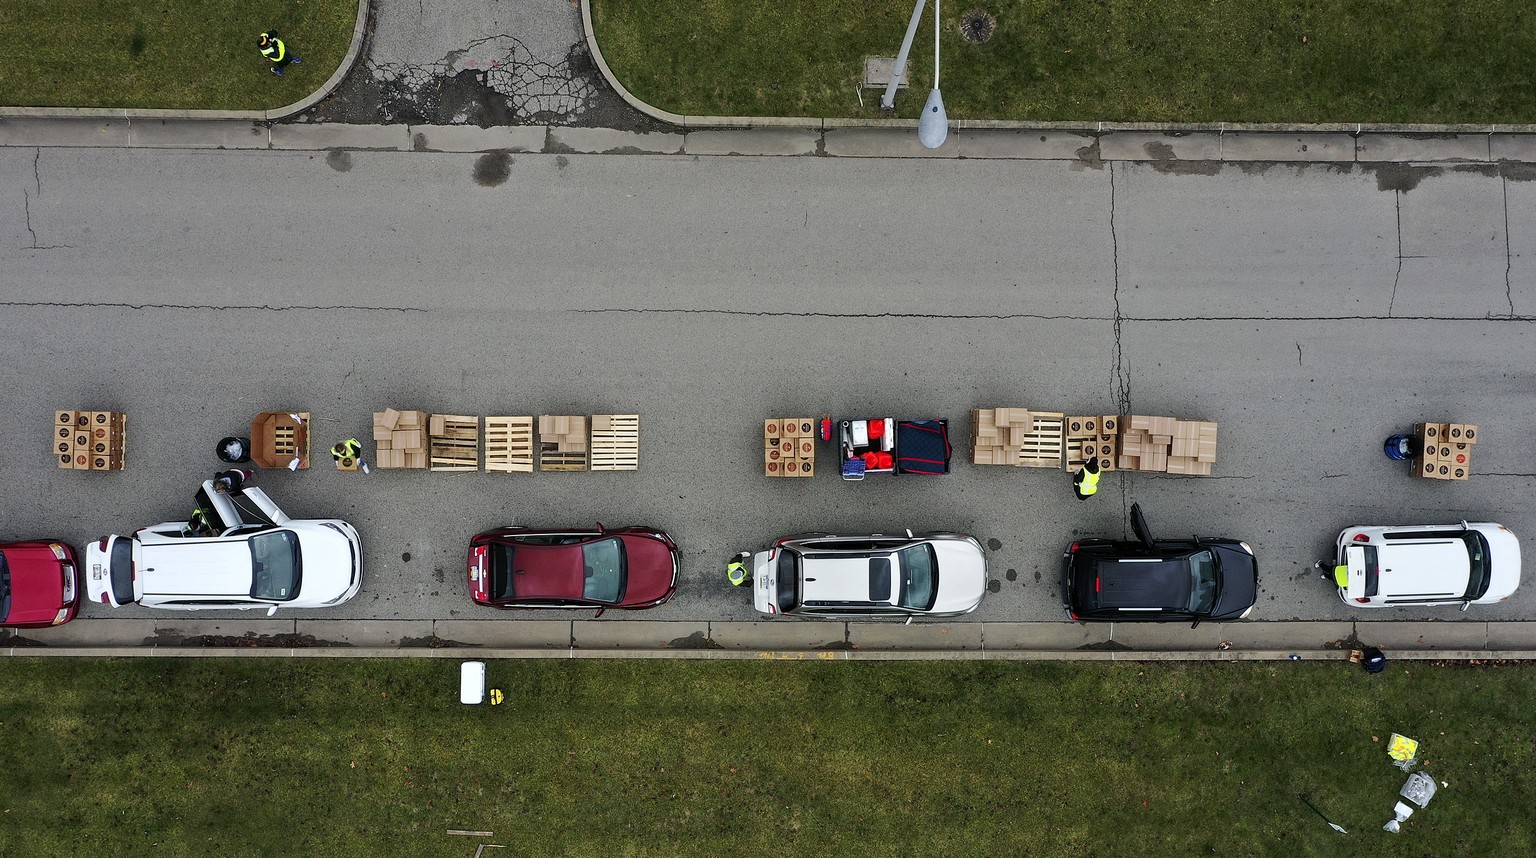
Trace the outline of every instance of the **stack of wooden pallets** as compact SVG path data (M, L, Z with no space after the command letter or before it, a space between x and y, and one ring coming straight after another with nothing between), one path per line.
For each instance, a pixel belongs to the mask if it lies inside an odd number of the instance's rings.
M639 432L639 415L593 415L591 426L590 455L591 459L590 470L595 471L638 471Z
M123 469L125 465L124 454L126 435L126 415L121 412L70 410L56 412L54 441L57 463L60 468L98 471Z
M478 469L479 443L479 417L472 416L433 414L429 420L429 454L430 470L437 472L470 472Z
M539 471L588 471L588 449L587 418L583 416L559 416L541 415L539 419Z
M484 471L506 473L514 472L531 473L534 469L534 419L530 416L488 416L484 422Z

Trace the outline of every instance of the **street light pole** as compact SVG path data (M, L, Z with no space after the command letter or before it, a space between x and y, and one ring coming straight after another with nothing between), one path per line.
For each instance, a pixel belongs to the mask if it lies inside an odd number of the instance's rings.
M925 7L926 0L917 0L905 34L904 39L895 62L886 90L881 103L882 109L889 110L894 108L894 100L899 83L905 71L908 57L922 13Z
M934 84L919 120L918 133L920 143L927 148L933 149L941 147L947 138L947 117L939 87L940 1L935 0L935 61Z

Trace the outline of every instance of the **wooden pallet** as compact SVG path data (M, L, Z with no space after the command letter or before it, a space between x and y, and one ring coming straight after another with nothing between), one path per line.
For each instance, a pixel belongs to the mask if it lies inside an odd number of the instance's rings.
M1021 445L1017 465L1023 467L1033 467L1062 468L1065 450L1064 435L1065 414L1049 412L1030 412L1033 418L1031 431L1026 435Z
M510 473L514 472L531 473L534 469L534 451L533 416L499 416L484 418L484 460L483 469L488 472Z
M639 435L639 415L592 415L590 453L591 458L590 469L594 471L638 471Z
M478 470L479 448L479 418L475 416L433 414L429 420L429 467L432 472L466 472Z
M587 461L587 453L583 451L560 451L557 444L552 442L545 442L540 444L539 471L576 472L588 470Z

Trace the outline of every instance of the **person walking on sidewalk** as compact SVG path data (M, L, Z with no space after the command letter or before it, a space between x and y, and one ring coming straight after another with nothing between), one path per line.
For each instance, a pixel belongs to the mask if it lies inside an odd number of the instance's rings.
M1097 493L1100 474L1100 466L1097 457L1091 457L1076 474L1073 481L1074 491L1078 499L1083 500Z
M283 68L291 63L301 63L301 58L297 55L290 52L275 30L270 30L261 34L259 40L259 45L262 55L272 63L271 70L273 74L280 76L284 74Z

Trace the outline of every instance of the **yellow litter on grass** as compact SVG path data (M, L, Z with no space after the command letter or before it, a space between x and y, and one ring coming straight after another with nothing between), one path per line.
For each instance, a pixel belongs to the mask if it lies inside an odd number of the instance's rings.
M1419 746L1419 741L1394 733L1389 739L1388 753L1391 758L1400 762L1416 759L1416 753Z

